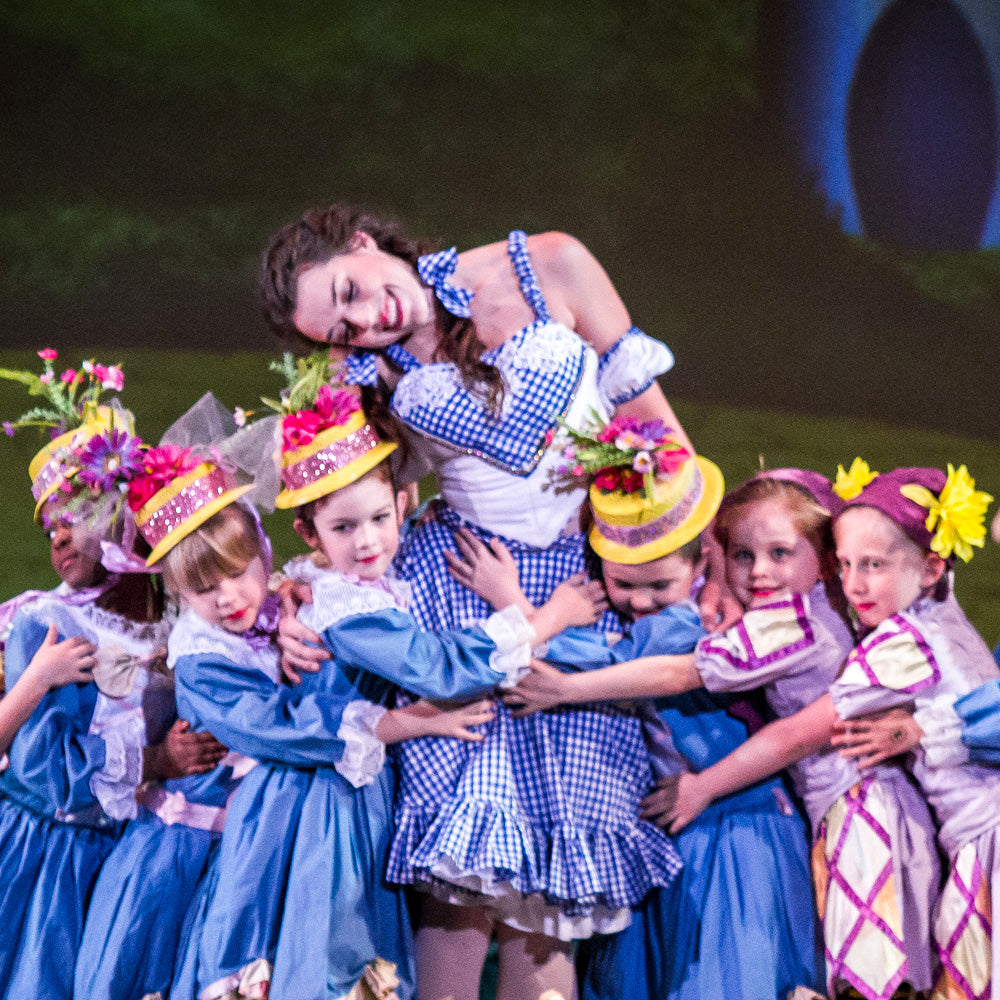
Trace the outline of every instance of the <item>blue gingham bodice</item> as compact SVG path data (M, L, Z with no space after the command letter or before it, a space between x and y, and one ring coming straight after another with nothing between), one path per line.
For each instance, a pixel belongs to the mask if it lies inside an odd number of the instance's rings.
M492 414L483 401L466 390L456 365L450 362L419 365L411 358L392 398L392 411L410 428L425 437L473 455L514 474L526 476L536 467L546 447L546 434L567 411L579 387L588 347L574 331L552 320L528 257L525 232L513 231L508 238L508 252L523 293L536 319L500 346L483 354L481 359L499 369L507 385L501 413Z

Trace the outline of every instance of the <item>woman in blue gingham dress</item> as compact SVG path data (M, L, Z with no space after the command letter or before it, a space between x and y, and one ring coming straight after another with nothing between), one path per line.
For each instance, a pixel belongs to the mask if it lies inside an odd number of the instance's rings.
M565 235L511 233L508 241L457 255L454 250L423 256L373 216L352 215L336 207L309 213L277 235L265 255L262 279L266 310L277 331L355 348L347 363L348 380L391 391L390 408L407 429L412 452L436 472L442 496L414 524L399 551L397 573L413 585L413 616L428 631L460 627L487 616L492 609L448 574L443 552L455 550L453 531L464 526L483 540L501 536L519 565L522 587L533 604L544 602L558 583L585 568L578 516L585 489L552 488L562 457L552 438L559 417L574 427L616 411L665 420L686 441L654 378L672 366L670 351L635 328L603 269L580 244ZM569 940L619 929L628 922L628 908L655 886L667 884L680 867L674 848L659 830L637 819L637 803L651 781L639 723L627 710L605 705L547 712L518 721L501 706L479 745L434 739L414 741L401 756L396 836L389 864L389 879L428 888L416 941L420 997L475 997L489 933L497 933L501 948L499 997L554 987L569 995L574 984L557 976L506 987L505 944L513 938L539 969L539 947L570 961Z

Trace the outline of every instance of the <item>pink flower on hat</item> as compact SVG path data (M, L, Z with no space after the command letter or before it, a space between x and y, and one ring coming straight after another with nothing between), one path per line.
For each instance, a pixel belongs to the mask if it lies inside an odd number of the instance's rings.
M342 389L333 390L329 384L325 384L317 391L314 408L321 421L321 429L325 430L333 426L342 426L352 414L360 409L360 405L356 397L351 393Z
M201 462L200 456L194 455L191 449L183 449L173 445L164 445L145 452L143 463L144 472L129 483L128 502L131 510L137 511L159 491L174 480L194 470Z
M320 415L312 410L303 410L286 416L282 422L282 451L294 451L311 443L322 428Z

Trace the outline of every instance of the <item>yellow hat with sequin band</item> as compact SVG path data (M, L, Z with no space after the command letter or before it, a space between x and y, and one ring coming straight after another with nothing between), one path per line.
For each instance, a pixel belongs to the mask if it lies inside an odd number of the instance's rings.
M283 488L275 500L275 506L284 509L298 507L342 488L359 479L397 449L395 442L383 441L365 416L355 395L330 383L338 377L338 369L327 353L321 351L297 360L286 354L282 362L271 367L284 373L289 382L280 402L263 400L280 414L280 476Z
M3 422L3 432L12 436L17 429L32 426L50 429L55 436L31 460L28 471L36 504L33 519L41 525L43 507L56 491L67 486L81 470L89 442L95 437L115 435L120 441L134 436L134 417L119 405L100 405L99 400L105 390L120 391L124 380L120 366L100 364L92 359L83 361L78 369L68 368L57 374L54 365L59 353L54 349L46 348L37 352L44 365L40 375L26 370L0 369L0 378L21 382L32 397L39 397L44 401L14 420ZM92 483L84 474L82 484L95 487L117 469L95 470ZM117 459L122 456L112 448Z
M563 425L571 442L564 451L567 472L574 476L595 474L588 494L594 522L588 539L598 557L620 564L635 565L666 557L699 535L713 518L725 491L721 470L710 460L695 455L674 440L662 421L641 422L632 417L619 417L591 432L580 432Z
M159 562L168 551L216 513L252 489L252 484L240 485L229 471L188 450L170 444L147 450L143 456L143 471L132 480L128 489L128 501L140 533L153 549L145 564L152 566Z

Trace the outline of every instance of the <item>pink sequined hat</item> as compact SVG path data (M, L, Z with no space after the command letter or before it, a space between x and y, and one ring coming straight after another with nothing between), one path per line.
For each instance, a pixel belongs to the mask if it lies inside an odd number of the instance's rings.
M190 449L180 449L170 445L148 450L144 457L145 473L136 477L129 485L128 502L134 514L137 526L144 539L153 547L146 566L154 566L174 546L217 512L252 489L252 485L239 485L230 472L192 453Z
M284 488L276 499L275 506L284 509L297 507L333 492L359 479L382 461L398 447L395 443L382 441L359 408L354 408L341 423L322 429L299 447L284 447L285 443L293 445L302 439L301 435L288 437L288 416L283 426L283 443L280 475ZM349 397L342 389L339 394ZM302 414L292 414L293 419Z

